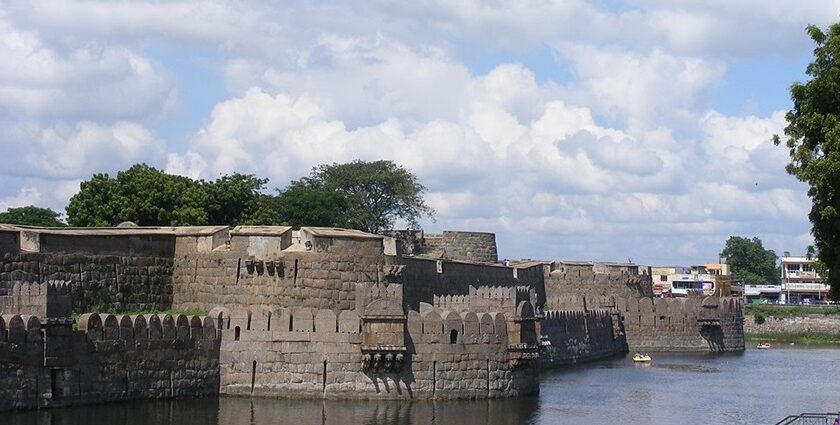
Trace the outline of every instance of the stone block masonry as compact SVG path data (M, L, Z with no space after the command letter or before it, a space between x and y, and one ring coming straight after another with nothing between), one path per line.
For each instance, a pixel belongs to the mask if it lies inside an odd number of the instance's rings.
M274 248L256 250L252 248L270 246L273 238L266 236L249 236L249 243L232 238L230 250L217 250L207 253L180 248L174 263L174 293L173 306L178 309L199 309L207 311L218 305L229 307L297 307L326 308L338 311L355 308L355 283L376 283L385 279L381 272L392 260L384 255L381 237L364 237L350 232L329 237L311 236L309 240L295 246L274 244ZM287 241L285 234L273 239ZM305 242L310 242L308 249Z
M658 299L654 302L651 298L616 299L616 307L623 316L629 350L658 351L718 352L741 351L745 350L743 317L741 300L735 298L710 296L703 298L698 297Z
M537 363L515 365L509 361L507 323L503 313L457 313L430 307L423 314L411 310L407 316L405 350L400 368L382 369L365 368L362 358L365 349L361 318L354 311L344 311L337 316L331 310L291 309L278 309L272 312L231 311L228 319L224 310L215 310L222 328L221 367L221 394L308 398L419 399L491 398L538 392Z
M540 359L544 368L583 362L625 354L628 349L620 314L614 307L614 298L601 300L590 300L589 305L581 299L578 305L567 305L568 310L554 310L545 312L545 317L541 323L541 334L545 341L544 352Z
M0 282L34 282L61 281L73 283L72 297L75 311L108 310L165 310L172 307L173 284L172 279L173 261L172 257L142 257L118 255L68 254L25 253L16 254L7 254L0 257Z
M441 234L424 234L424 247L422 252L452 260L479 263L498 263L498 258L495 234L482 232L445 231Z
M0 410L59 406L139 398L163 398L217 394L219 382L218 365L220 340L213 320L206 317L158 315L124 316L85 314L80 317L78 330L73 330L69 319L51 318L42 320L35 316L7 315L0 316Z
M536 291L538 300L541 304L545 300L544 277L544 265L536 264L525 267L509 267L498 265L476 264L454 261L404 257L396 261L405 266L403 274L406 307L412 309L418 309L421 303L433 303L434 295L468 295L471 286L497 286L511 288L521 286L532 288Z
M43 284L18 282L10 283L0 283L0 305L0 314L18 314L33 315L43 317L70 317L73 308L72 285L63 281L51 281Z
M0 306L4 314L0 334L0 409L40 407L135 398L151 398L224 393L251 396L396 399L494 398L538 393L538 369L594 359L626 351L621 316L630 324L637 315L636 340L643 342L642 319L654 313L601 296L618 287L619 295L640 293L627 283L632 277L631 265L588 265L591 282L569 264L559 281L551 262L527 261L508 266L497 264L493 234L443 233L439 246L460 244L464 251L448 250L464 260L398 253L396 242L388 246L382 236L344 229L304 227L293 237L290 227L240 227L73 229L18 228L17 236L6 226L0 227L0 243L8 245L0 264ZM86 314L92 309L198 309L212 312L208 317L81 314L74 331L69 307ZM723 330L719 347L733 347L732 332L723 314L732 311L727 303L713 309L704 302L700 333L717 342L716 334L703 331L718 324ZM564 292L573 283L590 284L597 290ZM664 339L648 341L650 346L667 344ZM555 295L546 302L547 282Z
M649 275L639 274L638 266L630 264L595 263L583 262L566 262L555 263L545 282L546 296L550 303L553 298L574 295L596 298L606 296L614 296L623 298L645 296L652 296L652 283Z
M831 335L840 335L840 316L818 316L786 317L780 318L768 316L762 324L756 324L754 315L746 315L745 320L744 331L748 333L759 334L784 334L819 333Z

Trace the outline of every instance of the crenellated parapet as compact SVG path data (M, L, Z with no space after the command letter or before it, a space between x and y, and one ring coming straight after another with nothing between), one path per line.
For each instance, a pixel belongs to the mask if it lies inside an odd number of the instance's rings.
M506 348L508 339L507 328L507 319L503 312L458 312L451 310L442 310L426 304L422 309L422 312L410 311L408 315L408 331L415 346L419 344L446 344L450 345L465 344L499 344Z
M36 315L44 317L70 317L73 308L72 287L72 282L52 280L41 283L35 282L20 282L22 281L0 283L0 288L5 288L4 295L0 295L0 313L12 313Z
M493 311L506 312L510 315L514 314L522 301L529 303L536 312L541 311L537 299L537 294L534 289L526 286L470 286L468 295L434 295L433 304L436 308L453 310L458 312L471 311L477 312L486 311Z
M663 298L654 300L648 298L617 300L616 307L623 317L627 333L628 343L632 349L636 348L650 350L675 351L740 351L744 350L742 302L737 298L710 296L709 297Z
M205 341L217 341L221 336L217 330L216 323L211 316L195 316L162 314L128 315L100 314L91 313L81 315L78 320L78 329L89 342L112 341L118 341L128 346L154 341L162 341L172 344L179 348L207 348Z
M315 309L303 307L289 309L280 307L274 309L262 308L255 309L235 308L231 310L221 307L215 307L208 316L215 323L221 334L225 345L241 343L245 345L250 342L322 342L356 344L361 344L361 319L355 311L345 310L336 315L334 311L327 309Z
M218 364L220 335L212 318L199 316L83 314L78 319L75 330L70 318L43 317L13 314L0 316L0 382L9 383L11 379L17 384L0 386L0 408L33 408L139 398L167 398L188 395L218 394ZM18 390L37 395L33 397L19 397Z

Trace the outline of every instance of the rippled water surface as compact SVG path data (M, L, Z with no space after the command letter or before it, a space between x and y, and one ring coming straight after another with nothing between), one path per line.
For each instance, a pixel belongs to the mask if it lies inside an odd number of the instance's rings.
M490 424L772 424L787 415L802 412L840 411L840 348L805 349L797 348L776 348L766 351L751 350L739 355L702 356L655 355L652 365L638 365L625 358L547 372L541 377L541 395L515 399L448 402L378 402L312 401L238 398L233 397L135 402L15 413L0 416L0 424L80 424L101 425L124 424L250 425L287 424L453 424L457 425Z

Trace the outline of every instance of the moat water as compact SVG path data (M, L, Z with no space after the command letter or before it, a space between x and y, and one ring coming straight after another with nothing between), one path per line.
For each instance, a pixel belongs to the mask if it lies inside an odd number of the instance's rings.
M840 348L802 348L780 347L765 351L750 349L743 354L723 355L654 355L653 363L648 365L635 364L626 357L546 372L541 376L541 395L512 399L444 402L377 402L255 399L230 397L158 401L143 401L14 413L0 415L0 424L108 425L125 424L185 425L352 424L559 424L773 424L785 416L798 413L840 411Z

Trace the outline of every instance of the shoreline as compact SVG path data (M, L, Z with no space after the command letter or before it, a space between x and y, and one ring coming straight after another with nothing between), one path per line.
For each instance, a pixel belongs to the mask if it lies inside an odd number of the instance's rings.
M795 345L816 346L835 346L840 347L840 334L834 334L818 332L790 332L768 333L761 333L745 332L745 341L749 343L754 342L765 341L773 343L785 343L783 344L794 343Z

